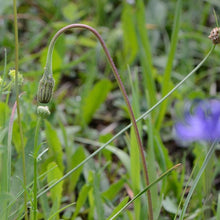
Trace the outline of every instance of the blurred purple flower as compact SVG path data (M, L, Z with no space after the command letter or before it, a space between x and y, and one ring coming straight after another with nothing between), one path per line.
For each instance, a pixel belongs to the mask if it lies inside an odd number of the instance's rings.
M179 140L186 141L209 141L220 140L220 100L214 99L209 99L211 100L201 101L197 102L195 106L191 108L186 109L184 121L180 121L175 124L175 127L176 135Z

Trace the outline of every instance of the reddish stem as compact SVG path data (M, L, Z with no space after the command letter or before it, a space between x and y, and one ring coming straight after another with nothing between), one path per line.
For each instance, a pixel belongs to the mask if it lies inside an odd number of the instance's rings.
M116 79L125 101L128 108L128 110L132 124L133 125L135 134L139 148L140 153L143 166L143 168L146 184L148 185L150 184L149 179L148 171L146 161L145 159L143 146L138 129L137 125L131 105L129 101L128 96L122 82L116 67L113 61L104 41L99 33L93 28L87 25L83 24L73 24L66 26L58 31L51 40L48 51L46 64L45 69L45 74L49 75L52 74L52 55L54 46L57 39L62 33L69 29L76 28L86 29L93 33L97 38L101 44L107 57L109 63L113 71L114 75ZM148 199L149 219L149 220L153 220L153 212L151 196L150 190L147 191Z

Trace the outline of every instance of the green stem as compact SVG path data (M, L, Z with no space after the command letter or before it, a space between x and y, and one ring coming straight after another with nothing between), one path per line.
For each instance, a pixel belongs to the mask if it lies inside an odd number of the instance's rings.
M37 157L39 148L38 147L38 140L40 128L40 126L42 118L40 117L38 117L38 118L35 131L34 144L34 155L33 153L34 161L34 174L33 191L34 196L33 201L33 208L34 220L37 220Z
M63 32L69 29L76 28L86 29L93 33L97 38L101 44L103 48L106 55L108 61L112 69L117 82L122 93L124 99L128 108L128 110L132 124L134 128L134 130L138 145L141 157L142 165L143 165L143 169L146 185L150 185L147 166L145 158L143 145L141 139L136 122L133 111L128 98L127 94L120 77L116 67L106 46L106 45L100 34L93 28L87 25L81 24L73 24L66 26L58 31L54 36L51 41L49 46L46 64L45 71L45 75L49 76L52 72L52 55L54 46L57 39ZM148 197L149 220L153 220L153 211L150 191L147 191Z
M18 52L19 48L18 37L18 30L17 17L17 13L16 0L13 0L13 5L14 21L14 25L15 43L15 81L16 95L17 109L17 113L19 128L20 137L22 153L22 158L23 174L24 192L24 204L25 220L28 220L27 200L27 191L26 184L27 186L26 174L25 155L24 143L23 132L21 121L20 107L19 100L19 95L18 76L18 62L19 56Z

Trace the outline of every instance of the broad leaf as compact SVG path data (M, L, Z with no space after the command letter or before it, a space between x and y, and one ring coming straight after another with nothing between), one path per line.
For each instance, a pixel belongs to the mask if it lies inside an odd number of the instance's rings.
M83 101L82 111L83 119L82 117L84 123L89 123L92 118L92 117L97 110L100 106L105 100L108 94L112 87L112 84L109 80L105 79L104 79L95 84L95 85L88 95Z
M57 164L61 170L62 172L63 170L63 162L62 160L63 156L62 147L59 139L56 132L52 127L49 122L45 121L45 125L46 125L45 129L47 141L48 143L50 155L51 153L55 162L56 161Z

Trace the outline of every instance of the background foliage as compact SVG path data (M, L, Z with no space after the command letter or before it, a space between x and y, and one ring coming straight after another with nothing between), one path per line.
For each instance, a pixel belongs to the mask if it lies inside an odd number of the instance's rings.
M216 24L213 12L214 8L218 17L220 10L220 4L213 0L205 1L183 0L179 28L174 26L174 14L178 10L177 1L151 0L147 1L85 0L78 1L62 0L37 1L21 0L16 3L18 8L19 42L19 71L25 80L19 90L24 93L21 97L21 112L25 146L27 182L31 185L33 178L33 156L34 134L37 121L36 110L37 104L36 97L38 82L42 75L47 53L47 46L54 33L62 27L72 23L84 23L96 28L105 40L118 69L132 104L136 118L145 112L170 90L202 60L212 46L211 42L207 37L210 31ZM100 46L90 33L81 30L67 31L57 41L53 55L53 69L56 82L54 96L50 106L51 114L42 125L40 136L41 146L38 159L38 192L51 185L80 163L99 147L130 123L127 108ZM184 192L185 185L190 184L190 175L195 176L201 166L209 147L208 143L185 144L182 148L182 143L176 142L173 127L176 119L182 116L184 103L190 100L217 97L220 87L219 68L220 50L217 46L209 59L192 77L169 97L167 103L164 107L165 115L161 115L161 106L153 111L147 119L141 121L138 125L143 139L151 182L176 163L183 163L182 168L175 171L151 189L155 219L173 219ZM127 131L93 158L62 181L47 193L42 195L38 201L38 219L107 219L145 186L142 178L140 160L133 129ZM195 191L185 219L218 219L219 212L219 165L217 148L216 153L202 177ZM19 127L15 116L12 134L12 163L10 195L5 195L1 184L1 200L15 201L9 211L10 219L21 218L23 210L22 197L17 195L23 190L22 179L21 145L19 137ZM4 47L7 51L7 59L6 74L14 67L14 51L13 12L12 1L0 0L0 46L0 71L3 78L5 58ZM15 93L13 81L7 74L5 80L6 89L1 93L0 114L0 156L1 160L0 175L4 174L4 149L7 144L9 120L15 100ZM117 218L119 219L147 219L147 200L145 194ZM175 40L174 56L168 59L173 43L172 38L174 31L178 31ZM58 210L72 203L73 205L59 212ZM30 185L29 200L33 194ZM171 75L165 79L164 74ZM186 187L185 195L189 191Z

